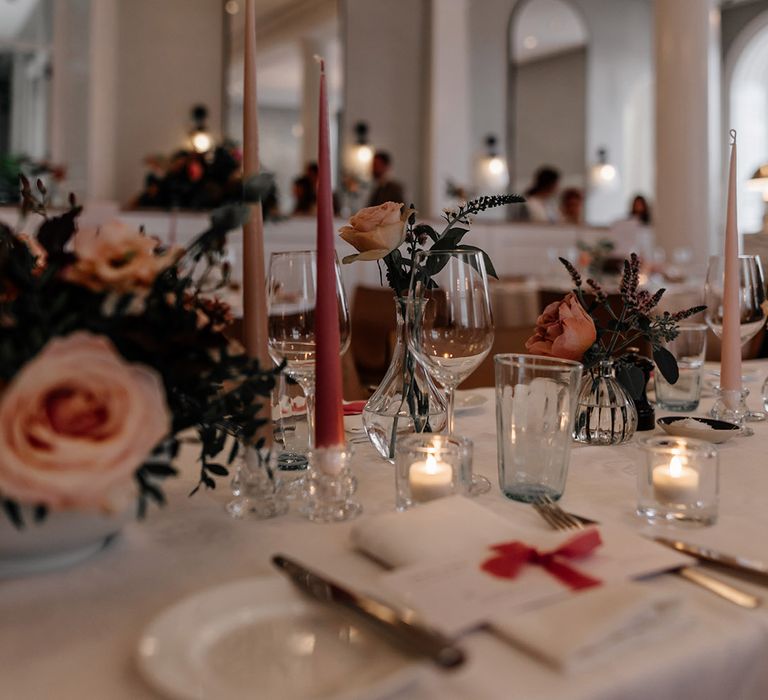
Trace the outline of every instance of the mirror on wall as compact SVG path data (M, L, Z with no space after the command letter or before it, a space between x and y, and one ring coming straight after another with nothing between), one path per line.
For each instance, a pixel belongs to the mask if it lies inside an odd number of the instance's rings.
M525 215L532 221L559 221L564 217L557 193L572 188L578 190L582 197L585 186L586 142L587 61L588 43L587 29L580 15L565 0L525 0L513 13L510 29L510 168L513 190L534 194L534 199ZM554 172L544 172L542 168L549 168L560 176L555 184ZM583 213L579 211L570 215L577 219L583 219Z

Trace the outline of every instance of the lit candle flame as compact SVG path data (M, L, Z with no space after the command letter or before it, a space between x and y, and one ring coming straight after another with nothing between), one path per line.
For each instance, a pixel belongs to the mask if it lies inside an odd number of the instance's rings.
M675 478L681 477L684 464L682 456L674 455L671 460L669 467L670 475Z
M429 474L436 474L442 471L438 466L437 462L433 454L431 453L427 455L425 468L425 472Z

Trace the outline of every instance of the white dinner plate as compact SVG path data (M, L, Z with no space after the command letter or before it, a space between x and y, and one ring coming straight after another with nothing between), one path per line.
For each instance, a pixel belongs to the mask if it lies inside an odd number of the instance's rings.
M457 393L455 397L454 409L455 413L469 411L478 408L486 404L488 400L487 396L481 394L471 393Z
M138 661L141 672L149 683L168 697L180 700L230 700L246 698L254 700L371 700L392 694L415 682L422 668L376 637L350 623L336 611L303 598L287 580L275 576L243 580L204 591L183 600L162 613L145 630L138 647Z

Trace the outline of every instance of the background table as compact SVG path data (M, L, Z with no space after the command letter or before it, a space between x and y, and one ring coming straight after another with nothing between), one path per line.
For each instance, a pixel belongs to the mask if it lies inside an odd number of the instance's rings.
M381 569L351 549L348 536L352 524L318 525L303 521L295 512L270 522L231 521L222 510L229 485L222 479L216 492L186 497L196 478L192 452L183 454L184 478L168 481L169 502L165 510L152 510L144 523L131 523L109 548L75 568L37 576L0 581L0 697L18 700L105 698L116 700L156 697L138 675L134 657L138 637L153 617L182 597L205 588L244 577L272 573L268 558L276 551L287 552L354 585L372 586ZM401 696L410 700L545 700L618 700L651 699L744 700L768 697L768 610L744 611L669 574L646 584L677 590L691 607L694 621L674 634L573 675L559 675L488 633L477 633L465 640L471 661L456 673L441 675L430 670L421 684ZM737 438L721 447L721 516L715 528L685 530L683 539L768 560L768 424L756 424L753 438ZM633 444L617 447L574 447L564 504L568 509L603 521L642 526L633 514L635 499L635 472L640 461L640 450ZM496 487L496 441L492 390L482 389L489 402L472 413L457 415L457 430L474 438L476 447L475 470L491 478L495 490L479 500L504 517L546 528L530 507L505 500ZM365 508L364 518L394 508L394 467L376 457L370 445L357 446L354 467L360 479L359 497ZM746 364L746 368L759 370L759 381L768 373L768 362ZM758 407L759 382L752 384L751 406ZM742 586L765 596L768 590L740 582Z

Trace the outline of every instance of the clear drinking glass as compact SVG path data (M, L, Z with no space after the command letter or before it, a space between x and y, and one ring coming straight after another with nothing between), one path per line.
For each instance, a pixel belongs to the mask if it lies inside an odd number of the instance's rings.
M673 411L687 412L695 410L698 406L701 393L702 371L706 353L707 325L700 323L680 323L678 336L664 346L676 357L679 370L679 380L673 385L669 384L660 372L655 372L655 384L656 402L659 407Z
M406 332L409 347L416 358L436 381L445 388L447 400L446 432L451 436L455 432L454 399L456 387L473 372L487 355L493 345L494 333L485 263L481 251L456 249L440 251L421 251L416 254L411 278ZM473 495L489 491L490 483L483 477L475 474L471 491Z
M315 316L316 294L316 251L273 252L270 259L267 288L269 352L276 365L286 361L285 373L302 387L306 400L309 447L313 446L314 434L315 376ZM339 351L342 355L348 349L350 323L348 306L337 261L336 270L341 346Z
M499 483L503 494L510 499L531 503L545 494L555 500L560 498L565 488L576 410L583 368L579 362L539 356L512 354L495 355L495 374Z

